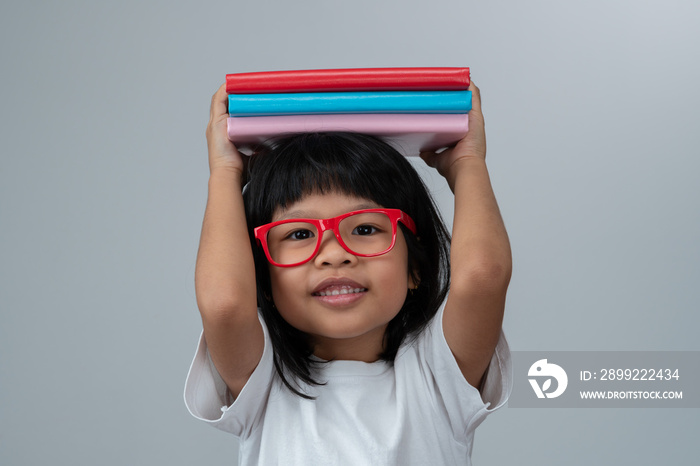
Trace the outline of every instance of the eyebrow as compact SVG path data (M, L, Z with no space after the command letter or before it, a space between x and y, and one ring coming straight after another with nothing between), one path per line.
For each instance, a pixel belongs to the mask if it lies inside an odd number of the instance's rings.
M292 210L290 211L285 211L277 218L272 221L278 221L290 219L302 219L306 218L311 219L316 219L321 218L310 211L302 210ZM381 208L378 204L372 203L362 203L357 205L356 205L345 213L359 210Z

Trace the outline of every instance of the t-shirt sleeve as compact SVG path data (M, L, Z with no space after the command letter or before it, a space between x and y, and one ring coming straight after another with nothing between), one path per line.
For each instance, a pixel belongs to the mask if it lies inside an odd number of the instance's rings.
M239 395L234 401L233 398L211 359L203 332L200 337L196 353L189 370L185 386L184 397L186 407L193 416L219 429L241 437L247 437L259 424L263 416L274 372L273 353L267 329L261 317L259 316L264 332L264 350L260 361Z
M504 405L508 399L512 388L512 369L510 351L502 330L497 344L479 390L468 383L464 377L446 341L442 324L444 309L444 304L425 332L420 344L436 387L436 396L440 399L439 403L446 412L454 434L458 437L465 436L472 432L490 413Z

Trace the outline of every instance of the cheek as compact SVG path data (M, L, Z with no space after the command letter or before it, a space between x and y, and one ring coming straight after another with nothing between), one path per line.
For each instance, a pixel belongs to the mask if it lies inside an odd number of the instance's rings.
M296 268L286 269L271 266L270 273L270 279L272 298L275 306L285 320L289 321L289 310L297 308L295 304L301 297L300 291L304 289L302 279L303 277L298 276L300 271Z
M399 267L396 268L401 270L399 271L397 270L397 275L400 275L402 279L405 278L406 280L406 288L408 289L413 283L412 273L408 251L408 247L405 239L402 234L401 236L397 237L397 245L394 247L399 250L399 253L401 258Z
M386 294L391 297L392 301L400 302L402 304L405 299L412 282L409 269L407 253L404 251L398 250L396 255L388 259L387 263L383 265L382 270L377 274L381 277L380 285Z
M284 300L288 293L286 290L290 287L287 283L289 280L287 276L289 274L285 274L286 270L278 268L279 267L270 266L270 280L272 295L274 301L276 305Z

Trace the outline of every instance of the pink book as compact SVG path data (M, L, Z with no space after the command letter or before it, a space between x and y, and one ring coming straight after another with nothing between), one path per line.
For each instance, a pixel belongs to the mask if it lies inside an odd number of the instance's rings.
M346 131L368 134L380 137L405 156L417 156L422 151L433 151L453 145L466 135L468 128L468 114L322 114L317 115L266 116L256 117L228 117L228 138L244 153L250 154L253 146L269 143L272 139L290 134L309 132Z

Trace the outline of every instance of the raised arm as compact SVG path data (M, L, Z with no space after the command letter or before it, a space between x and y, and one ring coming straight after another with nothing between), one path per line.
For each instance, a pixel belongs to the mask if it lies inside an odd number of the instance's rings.
M491 185L485 161L486 143L479 89L472 83L469 88L473 94L473 107L469 114L469 133L455 147L441 153L425 153L420 156L431 166L435 167L446 179L455 197L455 209L451 250L451 285L443 322L444 331L447 342L466 380L472 385L479 388L499 338L505 305L506 292L510 280L512 264L509 241Z
M264 344L262 328L257 316L255 270L246 223L242 193L242 183L245 167L244 158L228 139L226 130L227 104L225 88L223 84L212 98L210 119L206 133L208 145L210 172L207 206L204 217L195 273L195 286L198 305L203 322L204 334L212 360L234 397L240 392L260 360Z

